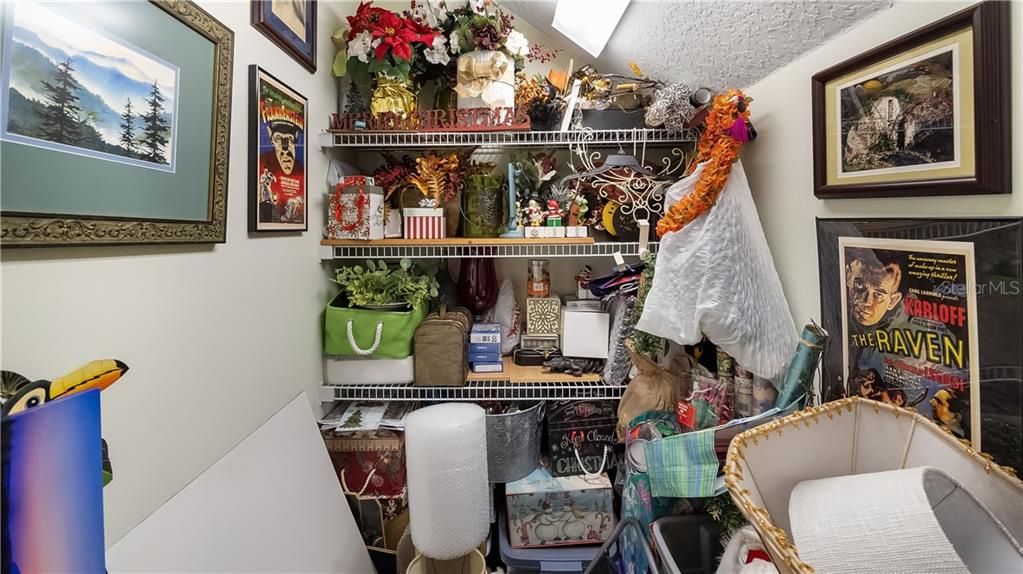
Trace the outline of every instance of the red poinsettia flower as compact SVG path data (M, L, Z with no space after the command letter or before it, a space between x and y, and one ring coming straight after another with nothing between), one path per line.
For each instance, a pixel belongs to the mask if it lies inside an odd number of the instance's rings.
M420 42L430 46L433 42L438 31L423 23L419 22L412 18L406 16L405 21L405 25L414 35L410 41L415 42Z
M406 61L411 60L411 43L417 34L405 26L406 22L394 13L388 12L380 15L379 20L370 29L373 38L380 41L375 50L375 59L380 60L384 59L389 51L398 59Z
M381 8L373 7L371 1L360 3L355 15L346 17L350 27L349 36L349 40L353 39L358 33L371 29L380 20L381 16L390 12Z

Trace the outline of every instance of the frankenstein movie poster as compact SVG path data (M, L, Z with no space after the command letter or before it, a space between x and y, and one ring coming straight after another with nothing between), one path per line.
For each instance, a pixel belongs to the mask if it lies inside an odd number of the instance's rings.
M969 439L979 448L979 435L970 423L979 419L979 360L974 249L973 243L839 237L841 279L843 362L848 393L912 409L950 430L959 437Z
M256 230L306 230L307 199L306 195L305 158L306 137L305 133L306 99L260 69L258 79L258 163L256 173L257 215Z

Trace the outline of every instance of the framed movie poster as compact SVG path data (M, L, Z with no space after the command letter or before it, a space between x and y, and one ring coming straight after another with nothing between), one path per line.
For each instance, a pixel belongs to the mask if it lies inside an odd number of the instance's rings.
M287 53L310 72L316 71L317 4L316 0L251 0L251 24Z
M53 246L162 243L224 243L234 34L191 1L59 3L26 0L2 4L2 69L0 73L0 175L3 246Z
M1023 219L817 219L823 327L833 334L833 341L823 354L825 400L857 395L913 409L993 456L997 462L1023 472L1023 301Z
M250 65L249 212L249 232L278 231L307 231L306 142L307 102L306 98L257 66Z
M1009 2L991 1L981 3L814 75L812 82L815 196L821 198L947 195L1011 193L1011 160Z

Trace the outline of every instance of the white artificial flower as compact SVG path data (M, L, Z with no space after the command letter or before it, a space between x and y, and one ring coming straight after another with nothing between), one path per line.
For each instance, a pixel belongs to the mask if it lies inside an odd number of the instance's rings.
M485 14L486 8L486 0L469 0L469 5L474 12L481 15Z
M459 55L461 51L460 43L457 37L453 35L451 39L452 40L449 45L449 50L450 54L455 55Z
M505 41L505 47L512 55L524 57L528 55L529 51L529 44L527 39L520 31L512 30L508 35Z
M370 62L370 52L373 47L373 41L372 34L368 31L362 31L356 35L353 39L349 41L347 46L349 57L357 57L361 62L366 63Z
M445 0L414 0L412 4L412 9L411 13L414 19L427 25L432 28L438 28L442 20L444 20L448 11Z
M424 50L424 54L427 61L433 64L447 65L450 61L450 57L447 50L446 39L443 35L439 34L435 36L431 47Z

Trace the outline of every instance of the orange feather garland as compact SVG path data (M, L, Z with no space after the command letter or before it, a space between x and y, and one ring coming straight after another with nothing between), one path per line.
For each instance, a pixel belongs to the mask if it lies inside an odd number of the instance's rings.
M712 107L706 119L706 128L698 144L697 157L687 173L691 174L698 164L707 162L692 192L675 203L658 222L657 233L659 237L671 232L676 232L713 207L727 180L733 164L737 161L739 152L746 139L744 129L735 129L744 127L750 113L748 104L751 100L736 88L715 97ZM740 120L743 124L735 126ZM740 134L738 139L734 134Z

